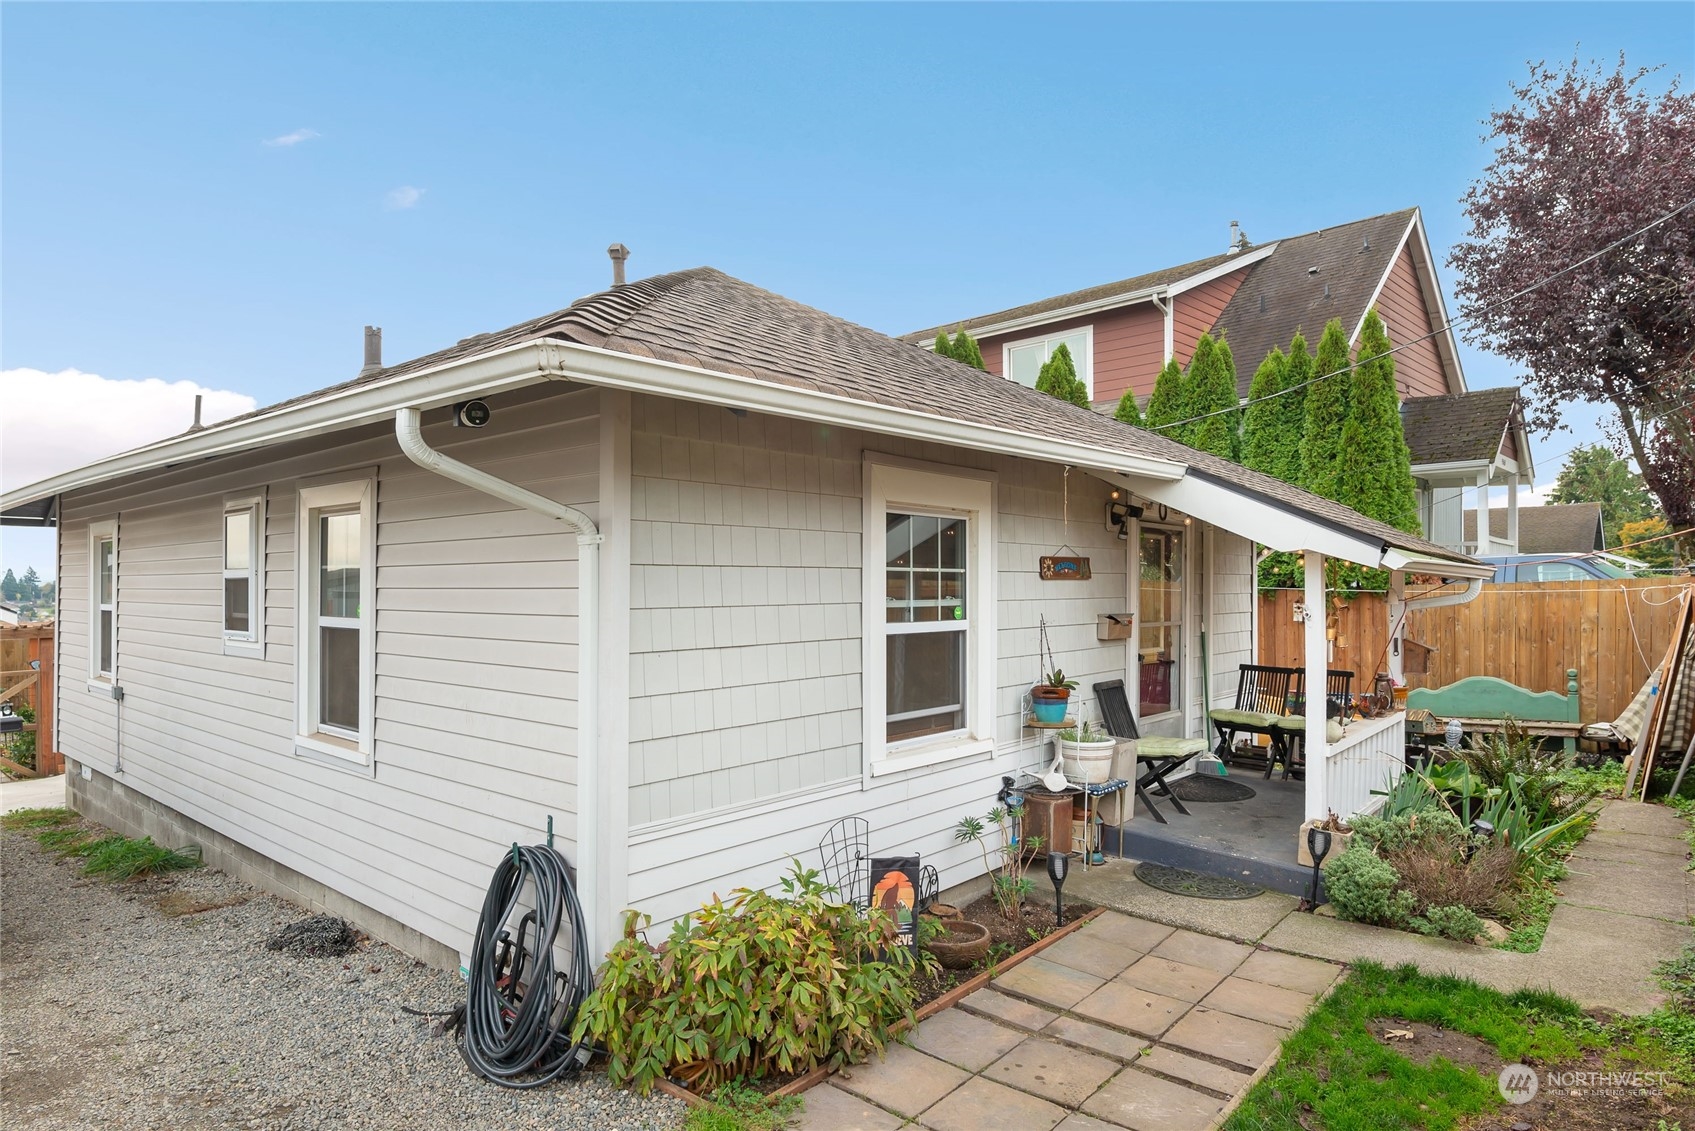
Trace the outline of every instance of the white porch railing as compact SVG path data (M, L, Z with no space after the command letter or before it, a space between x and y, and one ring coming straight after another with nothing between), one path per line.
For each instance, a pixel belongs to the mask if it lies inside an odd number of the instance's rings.
M1383 718L1351 722L1347 727L1343 738L1328 749L1323 770L1323 804L1344 820L1369 812L1381 805L1384 799L1373 795L1373 791L1386 792L1404 773L1405 733L1405 716L1402 711Z

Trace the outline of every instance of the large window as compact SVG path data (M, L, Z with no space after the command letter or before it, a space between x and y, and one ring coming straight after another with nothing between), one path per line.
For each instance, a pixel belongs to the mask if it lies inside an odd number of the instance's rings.
M223 609L222 635L229 650L256 651L262 640L263 589L262 512L260 502L249 499L226 504L223 516Z
M1005 348L1005 373L1011 379L1029 387L1035 387L1041 368L1060 344L1067 345L1078 375L1092 396L1092 330L1085 327L1043 337L1010 343Z
M373 575L374 569L373 484L364 482L305 488L300 495L299 564L301 627L298 652L299 744L312 751L368 762L371 746L374 643Z
M1183 537L1180 531L1146 527L1141 530L1139 545L1139 622L1140 710L1144 718L1176 710L1181 702L1181 656L1183 633Z
M111 682L115 670L115 644L117 581L116 529L113 523L93 525L90 531L90 610L89 639L90 679Z
M992 481L881 457L867 462L866 530L884 533L865 540L864 741L870 776L992 750L994 679L991 576L993 487Z

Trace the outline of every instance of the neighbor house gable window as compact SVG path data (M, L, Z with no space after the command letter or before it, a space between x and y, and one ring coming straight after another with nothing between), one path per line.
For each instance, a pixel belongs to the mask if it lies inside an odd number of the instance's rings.
M1067 345L1078 375L1093 397L1092 364L1092 327L1083 327L1008 343L1004 347L1004 373L1012 380L1032 388L1036 386L1040 370L1060 344Z
M223 510L222 551L222 633L226 653L262 655L264 593L263 589L264 525L262 501L256 498L227 501Z
M89 676L92 681L112 682L115 670L115 646L117 582L117 552L116 527L113 522L92 524L89 534Z
M374 665L375 481L367 480L303 487L299 496L296 557L299 621L296 646L298 728L296 751L370 764L374 705Z
M864 740L869 777L992 750L994 682L993 523L994 484L989 478L914 463L867 461L864 555Z

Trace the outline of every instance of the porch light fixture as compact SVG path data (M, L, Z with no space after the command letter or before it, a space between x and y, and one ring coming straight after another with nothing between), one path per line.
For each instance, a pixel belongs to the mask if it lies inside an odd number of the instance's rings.
M1144 513L1143 508L1126 501L1120 501L1117 497L1118 492L1114 492L1114 499L1107 504L1106 526L1109 533L1114 533L1119 540L1128 540L1128 525L1131 520L1139 520Z
M1049 851L1046 856L1047 872L1055 891L1055 904L1056 928L1063 924L1062 888L1067 876L1072 853L1061 853Z

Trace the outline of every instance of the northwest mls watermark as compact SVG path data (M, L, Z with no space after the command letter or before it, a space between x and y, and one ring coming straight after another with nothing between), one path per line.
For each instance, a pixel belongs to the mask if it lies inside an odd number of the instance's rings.
M1522 1063L1504 1066L1498 1077L1498 1088L1503 1098L1510 1104L1526 1104L1541 1092L1572 1097L1617 1098L1663 1095L1672 1076L1664 1072L1610 1072L1583 1070L1554 1071L1540 1074Z

